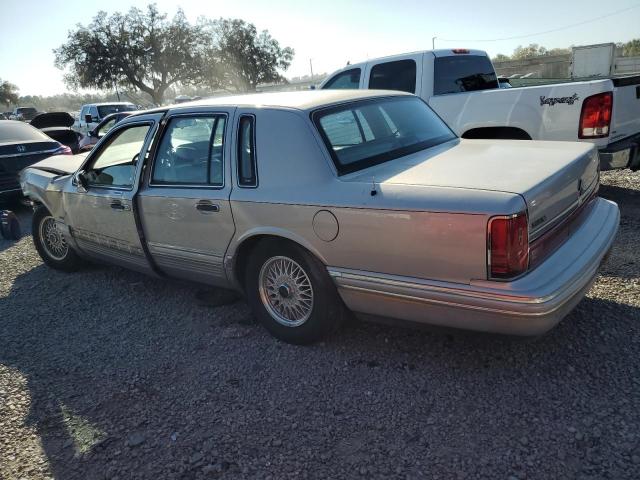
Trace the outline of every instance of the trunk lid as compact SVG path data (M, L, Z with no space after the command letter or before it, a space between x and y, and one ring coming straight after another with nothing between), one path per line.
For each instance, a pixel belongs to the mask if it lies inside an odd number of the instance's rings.
M364 181L388 184L423 185L506 192L520 195L526 202L529 218L529 236L532 241L560 222L584 201L598 186L599 159L594 145L587 143L492 140L462 140L452 147L444 145L379 165L358 173L347 180ZM507 214L518 212L495 212Z
M48 113L42 113L36 116L30 123L33 127L40 129L52 127L71 127L74 123L74 119L68 112L50 112Z

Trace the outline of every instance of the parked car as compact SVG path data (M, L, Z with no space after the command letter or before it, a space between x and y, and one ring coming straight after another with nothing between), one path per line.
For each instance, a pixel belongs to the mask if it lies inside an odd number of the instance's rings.
M89 131L87 135L80 140L80 149L84 151L92 149L95 144L117 123L131 114L133 112L120 112L106 116L94 129Z
M74 125L74 130L75 130L85 135L90 131L96 128L103 119L109 115L120 112L129 112L137 110L137 106L128 102L112 102L108 103L103 103L85 104L82 108L78 120Z
M41 112L38 112L36 108L30 107L16 107L12 113L10 119L14 120L25 121L30 121L37 116Z
M71 148L73 154L80 152L80 143L84 136L71 128L74 123L74 119L68 112L50 112L37 115L30 123L32 126L41 130L50 137Z
M21 196L21 190L18 177L20 170L52 155L68 155L72 153L70 148L51 138L39 130L24 122L9 120L0 120L0 203Z
M443 50L410 53L375 59L347 66L328 77L319 87L325 89L358 89L369 88L398 90L413 93L425 99L438 115L462 138L581 141L595 144L599 150L602 169L627 168L640 170L640 95L640 76L577 81L558 84L511 88L504 82L499 82L492 63L485 52L478 50L459 49Z
M75 270L83 257L97 259L151 274L183 278L243 292L256 317L278 338L295 344L315 341L339 325L344 306L356 313L469 329L532 336L549 330L583 298L615 237L620 217L617 204L598 197L599 175L597 151L588 143L470 140L458 138L424 101L406 93L383 91L324 91L259 94L213 99L132 115L117 124L88 155L72 163L49 159L22 171L22 191L38 204L33 217L34 244L46 264L56 269Z

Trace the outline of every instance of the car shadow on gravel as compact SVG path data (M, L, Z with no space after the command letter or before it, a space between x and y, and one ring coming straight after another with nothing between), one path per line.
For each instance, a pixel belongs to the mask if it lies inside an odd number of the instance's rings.
M556 328L543 337L527 340L457 331L437 332L355 322L324 342L304 348L279 343L253 322L243 302L213 308L195 300L193 285L150 278L113 267L92 267L70 276L40 265L18 277L0 307L0 362L25 376L31 403L25 423L37 430L54 477L67 479L252 477L257 475L296 478L298 471L320 476L367 471L395 473L382 459L392 457L400 472L421 472L414 459L428 457L430 475L450 478L452 461L481 477L497 473L483 462L509 450L509 471L499 471L502 478L513 472L550 477L578 474L580 466L563 462L596 447L596 474L605 468L612 478L633 478L625 473L630 459L617 454L620 430L608 428L611 420L637 426L640 419L633 400L639 389L634 379L640 366L636 347L640 322L638 307L588 297ZM527 452L529 443L551 442L553 449ZM530 457L533 467L516 459ZM587 432L575 441L576 430ZM582 424L586 415L591 419L587 428Z

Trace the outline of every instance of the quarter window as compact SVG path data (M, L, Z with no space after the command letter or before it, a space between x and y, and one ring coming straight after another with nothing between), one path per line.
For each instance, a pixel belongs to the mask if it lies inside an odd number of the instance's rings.
M159 146L154 164L152 180L153 184L168 185L202 185L219 187L223 185L223 142L226 117L221 115L214 116L178 117L171 119Z
M416 61L408 59L378 64L371 69L369 84L369 89L381 89L403 91L411 93L415 93L416 81Z
M324 85L323 89L358 89L359 87L361 71L359 68L355 68L340 73L335 76Z
M95 186L131 188L134 180L137 162L147 134L150 129L150 125L140 125L122 129L108 139L106 144L92 161L92 166L87 169L86 177L89 184Z
M253 116L244 115L240 119L239 125L237 158L238 166L238 184L242 187L253 187L257 186L257 177L255 147L255 120Z

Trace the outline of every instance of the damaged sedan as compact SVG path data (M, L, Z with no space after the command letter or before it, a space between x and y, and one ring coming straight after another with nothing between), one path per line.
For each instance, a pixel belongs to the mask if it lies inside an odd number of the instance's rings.
M338 327L347 310L366 317L382 317L466 329L521 335L542 335L565 317L586 294L617 233L619 218L618 205L598 197L600 164L593 144L581 143L468 140L458 138L424 101L410 94L385 91L328 90L250 95L210 99L132 115L115 125L86 157L74 157L74 163L51 158L23 170L22 190L34 201L33 240L46 265L66 271L76 270L84 259L100 260L153 275L181 278L242 292L260 322L277 338L293 343L313 343Z

